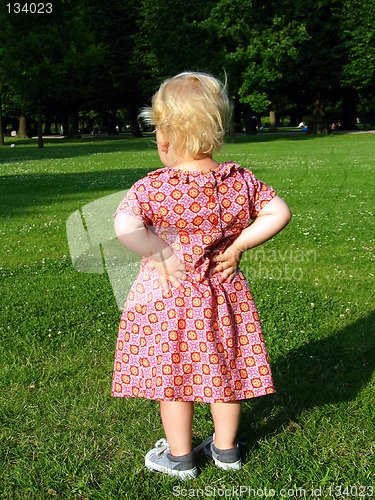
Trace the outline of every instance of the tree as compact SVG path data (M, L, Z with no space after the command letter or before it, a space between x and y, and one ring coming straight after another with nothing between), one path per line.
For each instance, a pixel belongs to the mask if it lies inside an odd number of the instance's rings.
M270 1L262 2L251 0L244 0L240 2L233 0L220 0L213 8L207 21L217 33L221 45L224 49L223 64L228 72L234 100L247 105L249 116L269 110L275 110L284 105L286 100L292 100L295 94L296 77L299 71L299 61L305 45L310 38L303 23L299 20L289 19L283 12L283 8L278 9L278 5Z
M210 14L210 20L214 25L225 48L226 67L230 68L231 79L237 82L235 86L242 102L248 103L254 111L274 110L286 104L291 107L293 103L300 108L309 101L313 106L309 130L316 133L328 133L328 125L325 110L326 102L340 95L340 77L345 55L345 45L337 32L337 12L343 0L304 0L282 0L278 2L254 0L220 0Z
M223 51L216 33L210 24L206 21L217 2L212 0L200 1L202 0L191 0L187 3L174 0L142 0L141 9L142 22L139 36L146 41L146 46L153 56L153 60L157 65L158 70L157 74L162 79L169 77L181 72L189 70L211 71L223 73Z
M3 125L2 108L2 104L1 93L0 95L0 145L4 145L4 136Z
M3 109L3 105L2 100L3 90L5 86L3 70L0 66L0 146L4 145L4 140L3 119L3 112L2 114ZM2 50L0 47L0 59Z
M141 135L137 119L139 107L144 103L143 89L145 78L143 71L144 67L144 59L137 49L137 42L136 38L139 31L139 5L131 0L114 0L111 4L110 10L101 0L87 0L87 14L89 27L96 40L100 41L104 54L102 66L97 68L92 84L91 91L87 104L90 102L99 112L101 116L105 116L108 124L115 124L115 117L118 110L126 110L130 123L133 135L137 136Z
M0 13L0 91L4 100L10 98L18 115L38 115L39 145L42 146L42 119L50 122L53 114L59 115L69 136L78 134L78 114L82 109L89 117L98 116L114 131L118 113L129 118L133 135L141 135L137 117L139 109L149 102L149 98L163 79L185 70L197 70L211 72L224 80L228 74L228 90L235 107L235 121L239 122L239 112L246 109L249 116L266 111L281 112L288 110L296 115L309 106L312 110L309 131L326 134L329 129L325 108L327 103L334 108L340 103L343 108L343 124L352 127L355 117L355 103L359 96L370 97L373 93L375 69L375 29L372 21L375 16L375 0L279 0L214 0L181 2L177 0L112 0L110 8L100 0L64 0L53 4L53 13L42 16L23 13L17 14Z
M100 51L91 40L84 18L85 5L83 0L65 0L63 3L53 3L53 12L41 15L23 12L17 14L11 13L1 19L3 23L3 29L1 35L1 42L4 49L1 55L1 62L4 73L13 91L21 96L30 103L30 110L38 115L38 147L43 147L42 127L43 111L46 102L51 98L57 98L65 101L67 109L70 111L83 98L88 81L89 69L94 65Z
M374 23L375 15L375 0L344 0L341 9L337 11L337 17L340 23L341 28L340 33L346 48L346 59L343 66L341 76L341 81L343 100L343 107L342 122L343 128L356 128L356 104L361 94L363 99L373 96L375 85L375 27Z

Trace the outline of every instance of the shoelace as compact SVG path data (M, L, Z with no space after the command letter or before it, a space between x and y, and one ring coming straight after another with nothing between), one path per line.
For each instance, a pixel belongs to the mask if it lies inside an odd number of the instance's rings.
M210 436L207 438L199 445L193 449L193 453L197 453L198 452L213 441L214 437L214 435L212 436Z
M161 438L154 445L156 450L155 453L158 456L162 455L165 451L169 450L169 445L166 439L165 438ZM202 443L193 449L193 453L197 453L207 445L211 443L213 441L214 437L215 436L209 436L209 437L205 439Z
M169 445L166 439L164 438L160 438L155 444L156 451L155 452L157 456L159 456L163 454L166 450L169 450Z

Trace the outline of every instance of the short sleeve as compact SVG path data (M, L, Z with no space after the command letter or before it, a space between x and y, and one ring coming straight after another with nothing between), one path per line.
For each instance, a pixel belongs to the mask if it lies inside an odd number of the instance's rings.
M142 220L145 225L148 226L152 224L152 210L150 202L148 196L148 191L144 181L142 179L136 182L129 190L127 194L118 207L115 214L122 213L133 216L137 218Z
M276 196L276 192L271 187L259 180L255 178L254 174L249 170L245 170L245 179L247 183L249 191L250 203L250 215L251 219L255 219L263 208Z

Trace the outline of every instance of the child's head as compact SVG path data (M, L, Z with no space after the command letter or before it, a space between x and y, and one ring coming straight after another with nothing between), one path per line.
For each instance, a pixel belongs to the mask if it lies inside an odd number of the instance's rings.
M211 75L200 73L182 73L167 80L162 84L152 99L152 106L143 110L142 115L146 120L160 130L168 140L176 155L181 156L187 155L193 158L200 158L209 157L222 146L225 132L229 123L230 109L230 103L225 89L221 82Z

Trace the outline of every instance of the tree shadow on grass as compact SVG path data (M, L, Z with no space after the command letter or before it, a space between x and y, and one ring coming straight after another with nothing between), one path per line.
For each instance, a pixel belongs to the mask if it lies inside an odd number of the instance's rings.
M16 139L7 137L5 140L5 146L0 149L0 163L14 163L26 161L70 158L115 152L151 152L156 150L155 136L152 134L145 134L143 138L125 137L99 138L82 138L78 139L54 138L44 138L44 149L37 148L37 139ZM302 132L279 132L271 133L266 132L250 136L243 134L237 134L235 144L242 144L264 142L273 142L282 140L303 141L326 138L332 136L319 136ZM225 142L230 143L230 138L226 137ZM12 143L16 144L14 148L9 147Z
M13 172L17 169L12 165L12 174L7 174L6 170L0 169L0 173L5 172L4 176L0 176L0 195L2 199L1 215L5 216L20 215L26 211L30 214L33 208L55 205L57 197L69 198L72 196L101 191L118 191L126 189L149 172L163 166L157 159L157 154L152 143L153 138L135 139L130 139L110 140L94 143L85 143L79 140L63 144L57 139L49 139L54 142L52 146L39 150L33 146L24 146L17 148L0 149L0 163L20 163L19 174ZM24 173L23 162L57 159L68 159L76 157L87 157L115 152L124 153L124 166L129 161L126 155L130 152L137 153L141 152L150 153L150 166L146 168L139 168L134 160L134 168L96 170L79 172L54 172L54 164L46 165L45 170L37 173L28 173L31 169L29 165ZM237 143L260 142L264 140L276 140L277 136L259 137L240 136ZM68 170L69 166L63 166L64 170ZM80 208L78 200L76 208ZM82 196L86 201L88 196ZM155 159L156 163L151 161Z
M52 206L58 201L63 202L77 195L77 206L71 205L73 211L80 208L83 203L79 200L87 200L87 193L95 193L94 199L98 199L98 192L115 192L127 189L140 178L146 176L148 172L157 168L134 168L123 169L70 173L49 173L0 176L0 196L2 201L0 211L0 216L15 216L32 213L34 208L38 212L40 207L50 207L46 213L50 212ZM122 199L119 193L119 204Z
M24 170L23 162L38 161L57 159L69 159L77 157L87 157L111 153L124 153L124 163L128 162L127 153L142 153L150 154L150 160L158 159L152 136L141 139L128 138L124 139L111 139L94 141L81 139L65 141L64 139L46 139L46 146L43 150L30 145L30 140L18 141L15 148L6 147L0 149L0 173L5 173L0 178L0 195L2 199L1 215L7 216L23 214L26 208L29 214L33 207L46 206L56 203L56 197L69 197L90 192L124 190L151 171L162 167L162 163L150 161L150 168L139 168L134 160L134 168L131 168L64 173L54 172L54 165L49 164L45 166L45 170L38 173L28 173L31 169L30 165ZM310 140L317 136L294 133L283 133L279 135L265 134L254 136L238 135L237 144L241 144L273 141L289 139L298 140ZM11 166L12 174L8 174L5 168L1 168L1 163L10 164L19 164L19 173L14 173L15 167ZM70 168L64 165L64 171ZM88 196L83 196L86 202ZM79 200L76 207L79 208Z
M37 141L33 139L15 140L7 139L4 147L0 148L0 163L14 163L37 160L62 159L79 157L118 152L149 152L156 151L155 141L154 137L146 136L140 139L132 138L90 139L44 139L45 148L36 148ZM9 146L12 142L16 146L12 148Z
M375 351L374 336L375 310L367 316L358 320L330 337L307 344L291 351L271 364L277 394L256 399L250 404L245 404L239 439L246 441L251 446L267 435L277 432L286 424L297 422L301 414L305 410L313 407L353 401L370 380L375 369ZM249 427L253 429L252 433L248 432Z
M277 132L262 132L255 135L238 134L236 137L236 143L241 144L263 142L273 142L282 140L301 141L309 141L317 139L328 138L333 136L331 135L325 135L307 134L306 132L298 131L295 132L291 131L281 131ZM230 138L226 138L226 142L230 142Z

